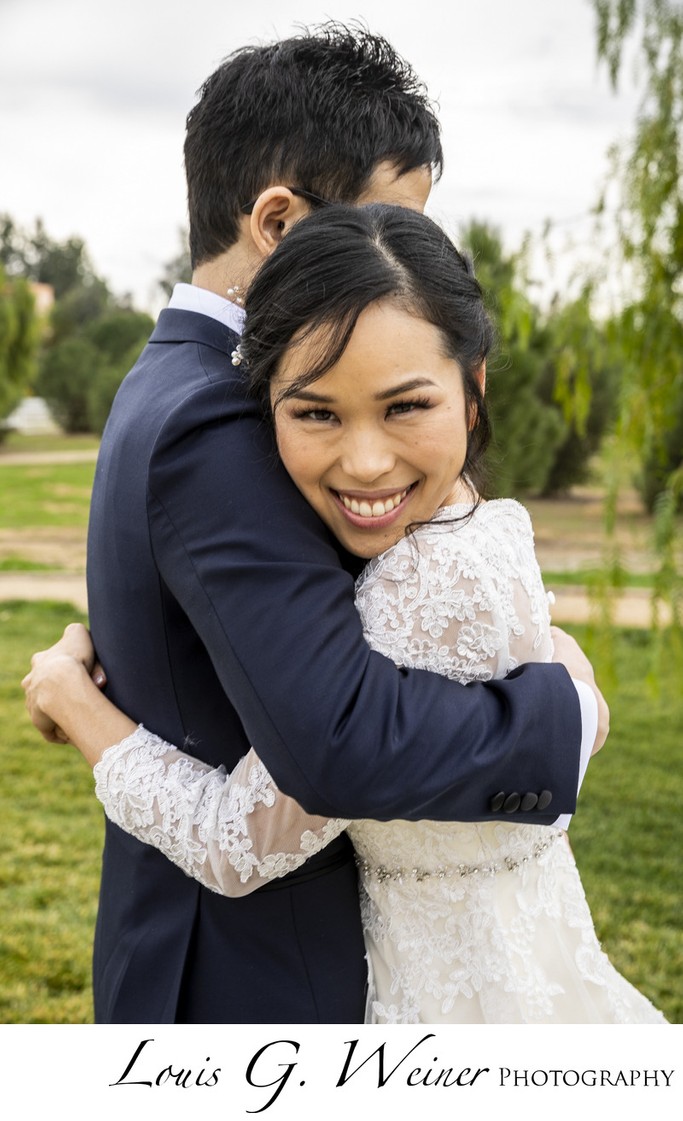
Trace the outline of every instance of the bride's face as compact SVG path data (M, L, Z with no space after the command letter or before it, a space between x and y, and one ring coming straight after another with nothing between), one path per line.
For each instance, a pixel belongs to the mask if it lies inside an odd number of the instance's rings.
M277 444L284 465L306 499L348 551L365 558L375 556L402 538L410 524L430 519L441 505L472 498L460 479L466 453L468 421L461 369L455 360L446 356L443 337L437 328L388 302L370 305L361 315L342 357L325 375L275 406ZM273 403L304 372L316 353L316 334L287 350L271 389Z

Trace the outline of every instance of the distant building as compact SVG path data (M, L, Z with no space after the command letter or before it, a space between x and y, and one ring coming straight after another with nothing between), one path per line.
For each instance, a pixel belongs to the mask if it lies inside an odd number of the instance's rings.
M41 398L28 396L23 400L9 417L3 422L3 428L19 432L25 435L48 435L57 434L62 431L60 427L55 421L45 401Z

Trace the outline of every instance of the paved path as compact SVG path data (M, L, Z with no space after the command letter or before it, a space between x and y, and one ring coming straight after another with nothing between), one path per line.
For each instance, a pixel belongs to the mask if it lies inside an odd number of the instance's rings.
M578 587L565 587L554 592L555 602L551 609L552 621L557 625L568 623L587 623L596 618L596 607L586 590ZM615 601L613 607L613 620L616 626L650 628L653 622L651 592L646 588L632 588L624 591ZM668 612L662 612L659 620L662 625L668 624L670 617Z
M97 461L98 449L91 450L47 452L0 452L0 468L4 466L25 466L80 463Z
M0 573L0 601L19 600L37 601L42 600L51 600L73 604L79 611L87 612L87 598L85 576L79 573L57 572L4 572Z

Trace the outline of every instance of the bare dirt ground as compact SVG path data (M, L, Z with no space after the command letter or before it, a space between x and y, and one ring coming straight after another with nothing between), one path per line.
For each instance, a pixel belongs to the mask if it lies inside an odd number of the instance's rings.
M549 589L555 597L552 613L554 623L587 622L593 617L597 607L580 582L570 586L553 584L552 574L600 566L604 558L605 540L601 497L595 490L576 489L568 498L556 500L531 500L527 502L534 524L538 557ZM0 559L8 570L0 571L0 599L58 600L71 603L80 611L87 612L85 577L86 533L84 529L41 527L24 529L0 530ZM635 495L628 495L621 502L617 537L622 563L630 572L641 573L651 571L654 563L650 545L650 526ZM614 600L613 617L617 625L649 627L653 621L650 594L648 588L627 588ZM0 468L4 465L86 462L95 460L96 451L53 452L19 452L2 454ZM34 571L10 571L9 560L14 557L49 567Z

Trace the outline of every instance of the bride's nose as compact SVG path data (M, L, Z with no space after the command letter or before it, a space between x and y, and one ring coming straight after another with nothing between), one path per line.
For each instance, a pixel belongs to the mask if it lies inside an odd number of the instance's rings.
M376 428L365 427L345 433L340 451L340 461L343 470L350 480L365 484L372 483L393 470L396 460L390 438Z

